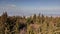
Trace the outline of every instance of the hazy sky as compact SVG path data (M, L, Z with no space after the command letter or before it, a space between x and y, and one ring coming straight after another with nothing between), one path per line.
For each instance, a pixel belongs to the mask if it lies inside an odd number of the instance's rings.
M26 16L34 14L34 13L39 14L40 13L46 15L53 15L51 14L56 15L60 15L60 0L0 0L0 13L1 15L4 11L8 11L6 12L10 15L25 15Z

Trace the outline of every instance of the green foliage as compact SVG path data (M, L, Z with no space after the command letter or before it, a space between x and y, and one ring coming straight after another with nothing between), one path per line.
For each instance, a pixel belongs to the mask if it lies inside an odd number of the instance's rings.
M60 27L60 23L57 23L57 27Z
M26 20L27 24L30 24L32 20L31 18L27 18L27 22Z

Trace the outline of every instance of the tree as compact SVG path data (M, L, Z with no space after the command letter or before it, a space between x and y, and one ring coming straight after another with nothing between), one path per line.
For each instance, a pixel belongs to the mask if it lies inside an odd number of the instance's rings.
M41 23L41 18L39 13L38 18L38 23Z
M34 14L33 17L33 22L36 22L36 14Z
M43 24L44 20L44 16L43 13L41 18L43 19L41 19Z
M8 15L7 16L7 12L4 12L1 17L1 20L0 20L2 24L0 25L2 26L1 29L3 33L4 34L5 32L5 27Z

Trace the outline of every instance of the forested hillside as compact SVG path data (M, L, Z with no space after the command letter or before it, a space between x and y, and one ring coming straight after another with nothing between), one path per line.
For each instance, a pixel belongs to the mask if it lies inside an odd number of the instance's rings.
M33 16L28 16L30 17L24 16L10 16L6 13L8 12L4 12L0 17L0 34L60 34L60 17L56 16L58 17L54 17L50 16L52 17L41 15L40 14L38 15L34 14Z

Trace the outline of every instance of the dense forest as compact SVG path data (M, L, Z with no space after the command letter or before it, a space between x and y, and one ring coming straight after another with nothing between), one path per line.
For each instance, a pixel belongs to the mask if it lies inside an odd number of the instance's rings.
M31 16L27 17L28 16L8 16L7 12L4 12L0 17L0 34L60 34L60 17L56 16L58 17L52 17L54 16L48 17L50 16L44 16L43 14L41 15L42 14L37 15L35 14Z

